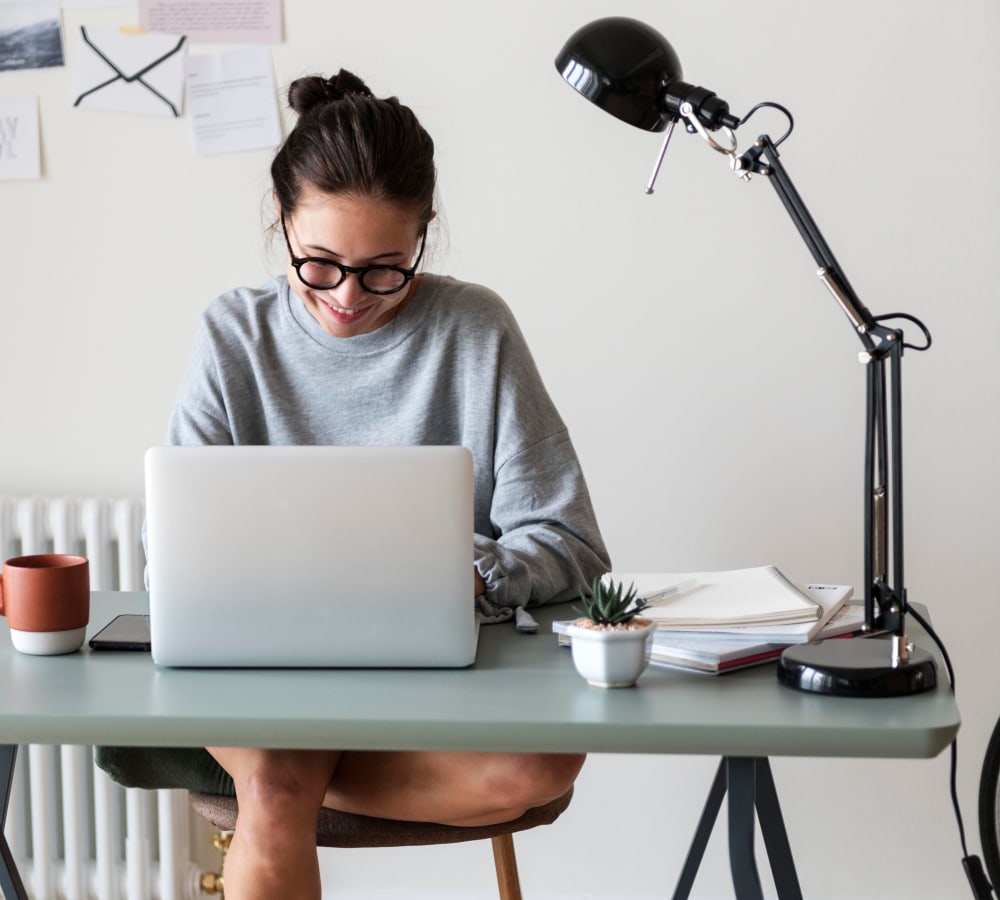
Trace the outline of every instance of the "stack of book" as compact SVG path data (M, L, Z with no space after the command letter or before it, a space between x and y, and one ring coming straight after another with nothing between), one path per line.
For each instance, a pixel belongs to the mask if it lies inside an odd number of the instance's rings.
M641 615L658 623L651 642L650 664L712 674L718 674L777 660L787 646L822 639L857 635L865 624L863 607L848 605L854 589L847 585L811 584L799 589L772 565L751 568L713 572L680 573L608 574L607 579L635 586L638 594L649 602ZM552 623L561 645L570 645L567 627L574 619Z

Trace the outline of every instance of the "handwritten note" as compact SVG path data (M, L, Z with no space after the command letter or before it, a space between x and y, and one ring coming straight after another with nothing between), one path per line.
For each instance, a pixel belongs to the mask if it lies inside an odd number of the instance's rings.
M61 0L61 5L63 9L72 8L92 8L98 5L105 7L135 7L135 0L103 0L98 4L93 0Z
M280 142L281 132L270 49L266 47L248 47L221 53L195 54L187 58L186 71L187 103L193 126L196 152L201 156L275 146Z
M281 0L139 0L140 24L149 31L186 35L193 43L241 43L276 44L282 41L281 12Z
M0 180L28 180L39 179L41 174L38 106L37 97L0 97Z

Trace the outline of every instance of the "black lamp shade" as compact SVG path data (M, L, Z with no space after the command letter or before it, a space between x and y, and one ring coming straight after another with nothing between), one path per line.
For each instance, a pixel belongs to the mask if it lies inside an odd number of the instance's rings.
M597 19L581 28L572 35L556 58L555 64L562 77L576 90L592 102L621 120L644 130L655 132L663 131L675 116L664 102L668 86L683 79L681 64L670 43L654 29L637 20L621 17Z

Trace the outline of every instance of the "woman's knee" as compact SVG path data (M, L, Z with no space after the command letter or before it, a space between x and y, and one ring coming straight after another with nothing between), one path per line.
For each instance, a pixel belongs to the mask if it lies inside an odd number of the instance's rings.
M560 797L572 786L582 767L586 758L584 754L539 754L529 753L511 755L503 759L500 770L490 781L496 795L495 801L499 806L528 809L546 804Z
M255 750L239 748L220 751L210 750L233 778L241 812L260 811L272 811L278 814L287 814L291 811L318 809L336 766L339 754L326 752Z
M580 772L586 758L585 754L535 754L529 767L541 802L535 805L550 802L560 797L571 788Z

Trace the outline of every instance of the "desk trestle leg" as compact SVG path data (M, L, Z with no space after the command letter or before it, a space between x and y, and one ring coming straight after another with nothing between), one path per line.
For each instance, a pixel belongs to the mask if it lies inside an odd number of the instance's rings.
M764 900L754 855L754 811L759 820L779 900L803 900L768 760L763 758L724 757L721 761L711 788L672 900L687 900L717 818L724 796L728 793L728 813L730 864L737 900Z
M17 745L0 745L0 798L0 895L9 900L28 900L28 895L24 887L3 830L5 825L16 760Z

